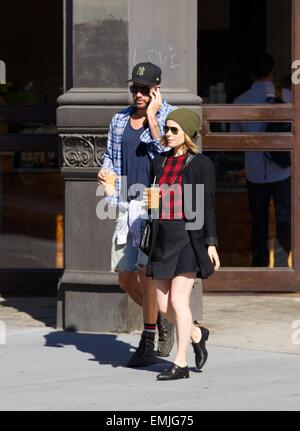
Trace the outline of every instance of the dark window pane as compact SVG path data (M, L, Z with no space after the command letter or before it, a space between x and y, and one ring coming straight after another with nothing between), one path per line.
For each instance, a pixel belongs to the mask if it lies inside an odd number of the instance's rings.
M0 268L63 268L63 228L64 206L64 188L63 179L57 166L57 153L52 151L29 151L25 152L6 152L0 154Z
M292 267L291 244L291 173L290 168L283 168L277 164L278 160L272 161L266 158L264 152L250 151L246 152L207 152L206 154L213 160L216 170L217 185L216 190L216 210L219 241L219 249L222 267ZM286 158L287 152L276 152Z
M209 0L198 0L198 94L204 99L204 103L213 104L235 103L236 99L242 97L242 104L264 104L267 94L280 95L284 102L292 102L291 80L292 48L292 0ZM276 65L270 70L265 71L265 67L261 68L262 60L262 53L270 53ZM245 94L254 83L255 88L251 90L251 94ZM268 73L274 70L274 74Z

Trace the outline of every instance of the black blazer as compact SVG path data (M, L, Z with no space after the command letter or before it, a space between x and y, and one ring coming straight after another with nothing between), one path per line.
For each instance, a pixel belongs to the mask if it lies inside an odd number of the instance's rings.
M218 244L216 229L215 214L215 174L214 165L208 157L199 153L187 164L182 173L182 181L183 199L184 211L188 205L185 205L184 184L192 184L192 210L195 211L197 201L199 206L199 197L196 192L196 184L204 184L204 223L202 228L194 230L188 229L187 231L201 271L196 276L200 278L207 278L215 271L207 252L207 246L212 245L217 246ZM172 154L173 150L163 153L157 154L151 163L150 178L152 184L156 175L156 183L158 183L163 170L163 163L166 157ZM153 225L152 244L154 245L157 237L159 220L154 220ZM184 220L189 224L196 221L189 217ZM151 260L151 250L148 258ZM185 210L185 217L187 215Z

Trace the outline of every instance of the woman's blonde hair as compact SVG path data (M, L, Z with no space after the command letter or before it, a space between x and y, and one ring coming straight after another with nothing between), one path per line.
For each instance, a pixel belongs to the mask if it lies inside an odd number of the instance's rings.
M186 150L196 154L200 152L199 146L185 133L184 134L185 140L184 144L186 148ZM168 146L166 135L164 135L161 139L161 145L164 146Z

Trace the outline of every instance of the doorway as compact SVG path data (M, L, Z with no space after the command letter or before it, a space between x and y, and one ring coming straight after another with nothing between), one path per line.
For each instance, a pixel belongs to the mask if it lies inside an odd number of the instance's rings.
M6 63L6 83L0 86L0 292L37 292L41 294L56 293L58 279L63 270L63 227L64 205L64 184L59 169L58 136L56 130L56 118L57 98L63 91L63 2L59 0L49 2L12 0L4 2L1 6L1 24L0 33L1 43L0 59Z
M292 59L297 57L298 42L295 28L298 17L299 1L288 1L250 0L243 2L235 0L215 0L208 2L198 0L198 93L203 99L203 150L214 161L217 181L216 200L219 246L222 269L204 284L207 290L237 291L293 291L299 289L297 270L298 266L296 244L299 239L295 222L298 212L295 206L295 185L298 180L294 164L298 154L295 126L297 119L293 105L298 104L297 91L291 87L291 69ZM290 171L286 170L287 186L284 208L279 210L274 192L268 203L268 220L264 224L264 240L259 242L258 249L265 247L265 259L256 259L255 218L249 190L249 168L246 160L258 158L262 155L273 154L273 150L280 151L280 156L292 159ZM270 53L275 61L274 96L281 95L283 104L277 98L272 105L266 100L245 99L241 102L240 96L248 91L254 83L251 68L256 58L266 51ZM281 235L280 215L285 212L285 229ZM273 128L276 120L277 128Z

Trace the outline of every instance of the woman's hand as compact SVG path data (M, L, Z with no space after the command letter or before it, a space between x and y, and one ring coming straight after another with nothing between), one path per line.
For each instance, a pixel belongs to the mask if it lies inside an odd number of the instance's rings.
M217 271L220 267L220 262L218 254L215 246L209 246L207 251L212 263L214 266L214 270Z

